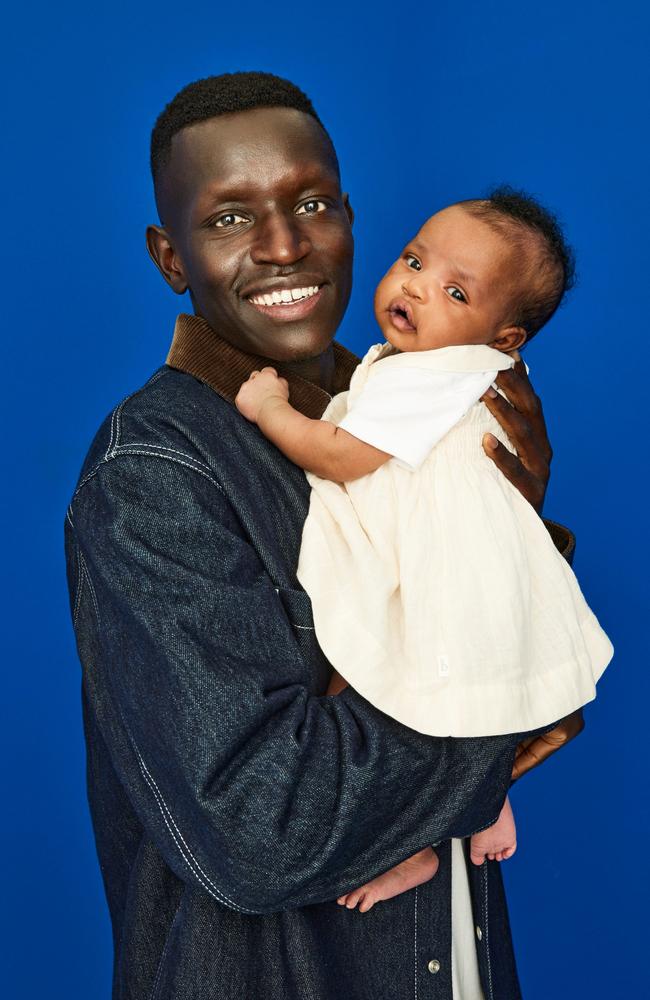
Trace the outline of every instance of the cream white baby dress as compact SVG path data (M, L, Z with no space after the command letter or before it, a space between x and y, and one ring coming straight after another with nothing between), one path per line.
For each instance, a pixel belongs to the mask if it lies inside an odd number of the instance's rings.
M611 658L613 647L584 599L571 568L556 549L540 517L483 452L482 435L488 430L514 450L497 421L479 399L500 371L513 366L512 358L484 345L458 346L403 354L387 343L372 346L354 373L349 390L334 397L322 417L394 457L370 475L340 485L307 473L313 491L303 533L297 577L311 598L316 634L324 653L345 680L380 710L421 733L437 736L470 737L529 731L560 719L595 698L595 685Z

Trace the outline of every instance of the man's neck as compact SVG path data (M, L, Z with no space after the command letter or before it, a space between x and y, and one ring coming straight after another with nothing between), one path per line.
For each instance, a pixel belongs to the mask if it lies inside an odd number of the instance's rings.
M267 364L273 365L289 381L291 405L312 419L319 419L332 396L348 389L351 377L359 362L359 358L334 340L323 354L315 358L294 362L276 362L258 355L250 355L219 337L201 317L181 313L176 322L173 341L166 362L171 367L185 372L201 380L233 404L240 387L253 371Z
M333 393L335 369L335 358L332 345L318 357L289 362L284 362L282 366L301 378L318 386L331 395Z

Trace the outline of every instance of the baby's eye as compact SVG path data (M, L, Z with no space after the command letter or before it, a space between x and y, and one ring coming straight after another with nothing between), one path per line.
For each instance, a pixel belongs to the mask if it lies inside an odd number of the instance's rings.
M407 253L404 258L407 266L417 271L420 271L422 267L421 263L415 255Z
M247 221L247 219L241 215L234 213L226 213L215 220L214 225L220 228L228 228L238 224L238 223Z
M463 292L456 286L449 286L445 289L449 295L456 300L462 302L468 302Z
M312 199L302 204L296 211L296 214L316 214L325 210L328 207L324 201L317 199Z

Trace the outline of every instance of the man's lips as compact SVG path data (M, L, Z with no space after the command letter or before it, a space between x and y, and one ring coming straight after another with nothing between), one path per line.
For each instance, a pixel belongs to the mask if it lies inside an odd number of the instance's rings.
M324 284L321 280L308 283L303 276L298 275L288 279L270 281L258 284L256 288L244 294L244 300L257 311L281 322L289 322L302 319L312 312L321 298Z
M405 300L395 300L389 307L388 311L392 324L399 330L403 332L414 332L416 328L411 307Z

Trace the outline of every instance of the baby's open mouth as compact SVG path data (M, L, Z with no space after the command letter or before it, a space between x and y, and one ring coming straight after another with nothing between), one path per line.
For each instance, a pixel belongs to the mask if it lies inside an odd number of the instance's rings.
M401 331L414 331L416 327L411 309L408 303L404 302L402 299L391 304L388 311L393 325Z

